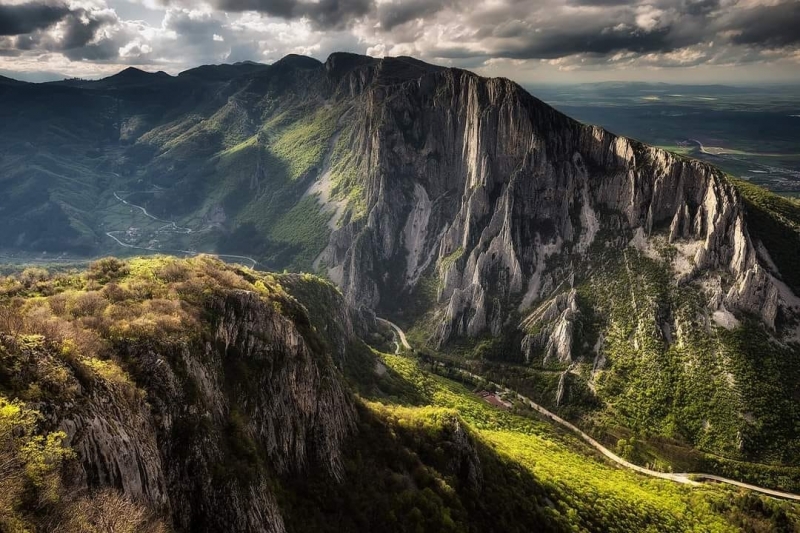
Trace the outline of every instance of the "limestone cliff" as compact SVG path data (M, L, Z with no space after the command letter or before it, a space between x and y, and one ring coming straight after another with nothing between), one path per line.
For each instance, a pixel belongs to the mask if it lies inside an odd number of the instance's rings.
M179 531L284 531L284 522L274 491L282 479L315 471L335 486L342 479L344 444L356 431L355 403L338 366L346 356L349 342L354 341L354 321L342 299L330 285L311 280L330 301L337 331L317 331L311 324L307 309L273 281L249 277L254 286L213 260L200 259L191 267L221 278L223 287L209 281L151 286L148 294L156 300L119 299L143 282L136 280L110 284L119 294L113 304L95 296L94 319L53 316L27 326L45 336L25 337L35 347L26 349L19 339L5 338L2 389L23 397L32 386L48 391L49 399L40 404L50 429L65 431L64 444L74 451L79 467L69 481L70 491L89 492L111 487L163 517ZM181 263L168 263L182 280L188 276ZM119 332L144 320L154 320L151 326ZM152 305L158 314L132 318ZM157 325L175 318L174 331ZM177 291L185 300L171 300Z
M779 282L780 272L768 269L747 229L743 203L736 189L718 169L566 118L507 79L485 79L465 71L433 67L405 58L370 59L336 55L327 62L327 72L340 96L344 91L360 110L352 117L353 145L365 190L366 216L343 225L332 234L329 245L318 260L351 301L393 313L394 295L412 290L422 276L438 265L440 323L433 339L439 347L455 336L499 335L514 307L524 313L568 284L576 262L605 247L621 250L630 243L646 243L654 233L666 234L670 243L690 251L680 276L682 282L724 273L721 293L709 302L713 309L757 314L773 330L778 312L796 306L796 298Z
M311 275L269 274L226 264L206 256L187 260L159 257L121 261L110 257L91 264L89 271L52 275L34 271L0 280L0 435L3 466L0 530L77 532L107 530L155 533L193 531L281 532L286 531L407 531L409 522L396 517L406 511L415 529L442 530L492 523L507 475L487 476L484 465L496 469L499 462L455 410L415 406L423 391L384 364L357 338L375 328L372 314L352 310L332 284ZM523 526L558 525L525 495L525 510L510 515ZM395 398L415 407L393 404Z

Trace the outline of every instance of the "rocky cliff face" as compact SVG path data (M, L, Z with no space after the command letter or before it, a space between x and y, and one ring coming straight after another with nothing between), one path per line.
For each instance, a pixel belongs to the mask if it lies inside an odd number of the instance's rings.
M417 509L410 519L430 530L453 527L453 516L461 528L490 519L494 507L474 504L499 493L485 485L499 483L505 476L487 480L481 463L498 463L455 411L406 406L378 403L392 397L416 404L422 397L413 384L383 363L358 338L374 329L374 316L350 309L333 284L309 275L274 275L225 264L209 257L181 260L159 257L124 261L109 258L93 263L88 272L35 277L3 278L1 287L7 299L0 303L0 397L5 491L0 530L40 530L72 532L105 529L159 533L166 531L227 531L256 532L370 530L405 531L409 524L396 518L402 510ZM522 522L527 525L552 522L532 507ZM26 422L17 414L31 412Z
M408 58L376 58L334 53L325 64L296 57L253 69L213 67L141 83L166 97L155 104L139 86L122 89L114 79L53 85L95 121L80 121L87 139L116 126L102 96L113 92L124 128L105 158L89 188L110 206L109 220L83 220L63 227L97 228L81 240L149 247L152 238L170 239L174 250L199 249L217 242L219 251L272 266L320 269L339 287L348 303L414 324L429 311L421 328L435 348L447 348L455 339L502 338L501 355L559 377L547 395L559 404L571 402L572 371L602 400L636 398L636 408L651 401L651 412L630 411L626 425L662 420L663 431L725 453L742 449L738 433L751 433L756 451L761 425L796 418L788 402L779 418L762 409L763 421L750 412L752 398L767 399L762 390L742 391L741 383L753 382L754 357L763 347L795 353L798 278L791 276L792 261L756 230L737 186L715 168L570 120L506 79L486 79L461 70L436 67ZM132 453L126 440L110 444L103 434L152 426L157 432L230 432L262 440L279 473L291 464L309 465L323 455L333 478L338 475L337 445L347 428L347 402L327 379L328 362L303 362L308 354L327 353L340 367L353 362L347 343L371 316L352 321L326 297L309 322L328 340L314 347L303 323L267 320L262 333L251 323L257 301L241 295L213 304L220 317L201 344L133 354L146 378L164 389L150 404L158 418L143 412L125 417L132 425L88 412L63 424L78 446L103 465L103 441L127 460L85 474L119 484L118 469L129 469L131 488L160 505L169 505L188 472L159 471L150 458L172 453L159 438ZM64 186L24 154L23 141L48 151L71 169L78 151L67 141L40 143L41 121L55 117L48 106L30 107L46 99L51 85L9 91L9 115L0 134L16 157L4 160L9 175L29 176L23 196L6 199L15 208L45 214L28 200ZM259 476L250 484L225 492L247 509L238 519L267 511L272 506ZM164 233L161 222L137 220L141 233L107 227L133 212L115 193L127 190L125 198L166 220L180 220ZM774 341L754 348L736 336L753 316ZM185 428L168 399L177 394L197 399ZM223 455L249 457L248 449L196 451L202 469ZM285 366L273 366L264 338L280 337ZM701 419L695 408L715 403L720 389L726 396L717 418ZM26 240L15 209L7 209L11 240ZM329 434L310 429L319 417L338 420ZM661 377L663 397L635 395ZM796 386L789 382L771 398L796 398ZM285 381L256 382L262 367ZM57 116L64 131L73 131L73 116ZM282 427L280 414L290 412L294 426ZM90 213L92 199L69 213ZM159 111L143 115L136 111L154 104ZM668 419L677 413L690 414L677 424ZM776 364L792 360L779 353ZM328 412L328 402L343 408Z
M44 405L50 425L67 433L65 443L75 451L80 465L77 476L70 480L71 490L93 490L111 486L169 519L179 531L284 531L283 519L274 492L278 480L312 471L325 473L333 486L342 479L344 442L355 432L356 413L353 400L335 363L345 357L347 343L355 339L353 321L342 300L329 286L322 285L321 292L330 291L329 299L338 306L339 329L331 334L314 331L304 308L288 299L278 304L253 291L238 289L223 291L206 300L199 325L203 333L185 342L163 342L149 337L146 342L119 342L114 351L136 383L121 377L101 379L75 374L67 388L77 392L70 401L54 401ZM36 355L39 370L51 364L64 369L60 356L44 349Z
M724 281L708 303L713 309L755 313L773 330L779 310L796 306L796 299L779 280L780 273L768 270L746 228L743 204L736 190L717 169L568 119L506 79L485 79L464 71L431 67L402 58L353 62L348 69L336 68L342 58L332 58L327 65L329 73L361 107L353 120L360 170L363 175L368 216L337 229L319 260L352 302L392 311L393 295L411 289L436 266L439 279L438 304L442 310L434 341L440 347L455 336L499 335L514 308L524 313L568 284L577 263L601 248L623 249L631 243L643 246L657 232L682 251L681 282L721 273ZM566 324L557 328L561 338L569 337ZM567 358L561 345L559 359Z
M795 375L800 304L792 263L778 245L753 226L754 219L742 186L716 168L567 118L506 79L485 79L465 71L432 67L403 57L374 60L336 55L325 66L331 100L345 99L353 107L340 125L363 196L362 216L342 216L316 263L338 284L351 304L366 306L405 325L435 349L472 346L474 357L527 363L527 382L538 400L556 409L570 406L613 425L662 436L734 458L790 463L800 435L785 430L797 414L791 403L767 401L770 378L756 369L774 365L782 376ZM776 398L796 397L797 388L790 379L778 378ZM796 222L769 225L772 231L799 235ZM761 345L743 339L757 331Z

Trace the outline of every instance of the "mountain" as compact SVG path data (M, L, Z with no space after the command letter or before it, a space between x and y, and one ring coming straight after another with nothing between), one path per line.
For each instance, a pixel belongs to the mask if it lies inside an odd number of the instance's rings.
M0 113L0 182L7 193L0 200L0 247L15 254L63 253L73 257L107 253L216 253L263 268L315 271L338 286L345 305L391 319L404 328L421 358L455 365L507 385L566 417L638 463L690 471L710 471L796 492L800 475L800 347L798 334L800 241L800 204L735 179L710 166L567 118L507 79L487 79L463 70L439 67L404 57L379 59L338 52L323 63L293 55L271 65L245 64L202 67L175 77L133 71L101 81L6 87ZM373 361L357 370L370 375ZM311 306L309 316L327 314Z
M3 85L22 85L26 82L19 81L8 77L2 76L0 76L0 84Z
M798 204L737 183L713 167L569 120L506 79L484 79L463 71L429 67L400 58L377 61L333 57L326 68L358 103L336 142L346 142L363 191L342 218L317 262L353 304L365 305L404 323L419 342L438 350L467 352L468 356L525 365L525 371L513 370L539 399L551 406L577 409L579 417L613 435L622 428L734 459L797 465L798 451L798 308Z
M605 464L543 422L493 407L458 383L431 374L405 356L377 354L359 339L379 336L373 316L353 310L330 283L309 275L271 274L226 264L207 256L184 260L158 256L124 261L108 258L92 263L87 270L50 273L34 267L2 281L4 295L25 305L0 305L0 457L4 473L0 481L0 525L4 531L271 531L631 531L635 530L684 531L689 523L701 530L789 530L797 514L790 505L712 487L692 492L666 480L645 481L634 473Z

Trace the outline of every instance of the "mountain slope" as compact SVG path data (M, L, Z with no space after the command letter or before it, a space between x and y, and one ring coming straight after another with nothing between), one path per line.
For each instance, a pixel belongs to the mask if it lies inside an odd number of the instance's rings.
M335 231L318 262L353 303L365 304L416 327L417 339L439 350L466 343L468 355L529 365L528 377L541 400L615 432L618 425L642 436L658 436L731 458L797 465L799 435L796 426L798 389L797 299L792 259L775 238L797 239L797 226L742 199L741 188L715 168L578 123L559 114L507 80L486 80L462 71L418 68L402 59L387 59L336 71L339 87L349 87L365 112L352 118L351 148L365 192L366 216L348 221Z
M795 507L711 486L694 489L616 469L572 438L519 410L512 413L491 406L460 384L434 375L412 359L372 353L357 337L375 334L370 318L347 308L341 295L328 283L309 275L275 275L227 265L206 256L187 260L159 257L124 261L109 258L93 263L87 271L50 274L35 268L2 280L0 363L0 447L4 475L0 479L0 526L3 530L88 531L422 531L636 531L717 531L790 529L798 519Z
M67 82L6 90L8 105L0 108L1 177L11 193L0 200L1 246L18 251L159 251L182 254L204 251L245 256L273 268L314 269L338 284L349 304L368 307L405 325L417 345L450 357L485 360L488 369L522 381L534 399L597 429L599 436L659 439L731 459L798 466L798 283L794 250L798 240L796 205L731 180L715 168L568 119L508 80L483 78L462 70L437 67L409 58L375 58L335 53L324 63L292 55L270 66L246 64L204 67L173 77L134 72L97 82ZM54 114L49 102L62 104Z

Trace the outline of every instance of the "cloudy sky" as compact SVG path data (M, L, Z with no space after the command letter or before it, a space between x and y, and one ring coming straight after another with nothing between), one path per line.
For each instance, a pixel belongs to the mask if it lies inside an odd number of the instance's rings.
M307 54L322 60L333 51L343 50L372 55L409 55L440 64L469 68L485 75L503 75L524 83L580 82L614 80L639 80L708 83L800 81L800 0L198 0L0 0L0 74L37 81L68 76L101 77L131 65L148 70L163 70L173 74L197 65L250 60L269 63L289 53Z

